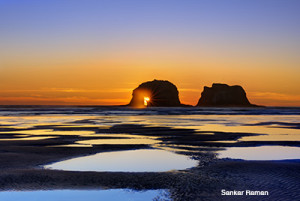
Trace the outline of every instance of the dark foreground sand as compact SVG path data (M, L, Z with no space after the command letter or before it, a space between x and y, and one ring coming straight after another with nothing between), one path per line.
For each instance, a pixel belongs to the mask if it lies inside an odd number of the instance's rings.
M91 147L50 147L57 145L71 144L82 137L74 135L62 136L56 136L57 138L52 139L25 141L16 140L6 141L0 141L0 190L67 189L131 188L139 190L156 189L169 189L171 200L300 200L300 160L282 161L264 161L220 160L215 157L214 150L230 146L246 146L275 144L276 145L288 145L299 146L298 142L268 142L257 142L237 143L236 145L215 143L219 140L235 140L242 136L253 135L249 133L227 133L217 132L213 135L209 135L189 129L174 129L163 127L144 127L140 125L120 125L108 129L88 128L99 133L121 133L138 134L148 136L156 136L162 141L161 145L167 147L181 146L181 153L191 156L199 160L199 166L188 170L152 173L100 172L85 172L65 171L42 169L41 165L69 158L107 151L138 149L143 148L152 148L148 145L99 145ZM269 196L221 196L221 189L230 190L238 190L269 191ZM13 139L19 136L8 133L2 135L2 139ZM46 128L57 130L68 130L68 127L60 128L52 125ZM83 139L99 139L99 137L88 136ZM198 145L199 147L192 147L188 145Z

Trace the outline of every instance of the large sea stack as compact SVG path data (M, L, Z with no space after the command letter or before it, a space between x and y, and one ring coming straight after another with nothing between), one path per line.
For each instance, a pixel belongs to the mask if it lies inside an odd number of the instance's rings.
M182 106L179 99L177 87L175 85L168 81L160 80L155 80L146 82L140 84L137 88L133 90L132 97L131 102L130 100L129 106L138 107L175 107Z
M212 87L206 87L205 85L203 92L201 93L201 97L198 102L197 106L210 107L246 107L257 106L252 104L251 104L247 98L246 93L242 87L237 85L233 86L230 86L226 84L213 83Z

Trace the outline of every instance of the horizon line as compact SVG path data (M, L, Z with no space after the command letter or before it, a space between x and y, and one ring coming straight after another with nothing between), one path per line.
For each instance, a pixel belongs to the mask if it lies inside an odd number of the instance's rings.
M4 104L6 105L0 104L0 107L20 107L24 106L31 107L35 106L36 107L78 107L121 107L136 108L128 105L129 104L121 105L97 105L91 104L93 105L81 104L67 104L61 105L53 104L37 104L39 105L31 104ZM250 107L244 106L246 107L238 106L201 106L187 105L187 107L192 108L190 107L197 108L252 108L254 107ZM278 105L274 106L266 105L257 105L259 106L254 108L263 108L282 107L287 108L300 107L300 106L286 106ZM186 106L176 106L182 108L186 108ZM149 107L147 108L158 108L160 107ZM138 108L141 109L146 109L147 107L143 108ZM173 108L171 107L165 107L168 108Z

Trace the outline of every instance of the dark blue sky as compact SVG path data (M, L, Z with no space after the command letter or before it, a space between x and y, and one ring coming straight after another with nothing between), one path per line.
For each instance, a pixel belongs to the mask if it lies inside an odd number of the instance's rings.
M262 42L271 38L271 40L298 42L297 38L300 32L300 1L294 0L251 0L247 1L235 0L205 0L189 0L185 1L171 0L156 0L146 1L134 0L119 1L105 0L60 0L42 1L38 0L34 1L30 0L0 0L0 9L1 38L9 40L10 42L14 39L21 40L42 40L46 38L50 41L65 40L72 39L97 40L111 40L120 38L139 39L139 38L156 37L164 39L169 37L184 41L201 40L201 37L206 38L215 38L218 40L225 38L232 40L236 39L259 40Z

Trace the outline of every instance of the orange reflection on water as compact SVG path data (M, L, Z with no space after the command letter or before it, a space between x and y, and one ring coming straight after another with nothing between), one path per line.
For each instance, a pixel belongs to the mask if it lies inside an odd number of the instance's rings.
M16 141L31 140L38 140L51 139L56 138L58 137L54 137L50 136L52 137L30 137L18 138L4 139L0 139L0 141Z
M1 133L10 134L21 134L38 135L92 135L96 133L93 131L54 131L50 129L39 129L37 130L28 130L18 131L4 132L0 132L1 135Z

